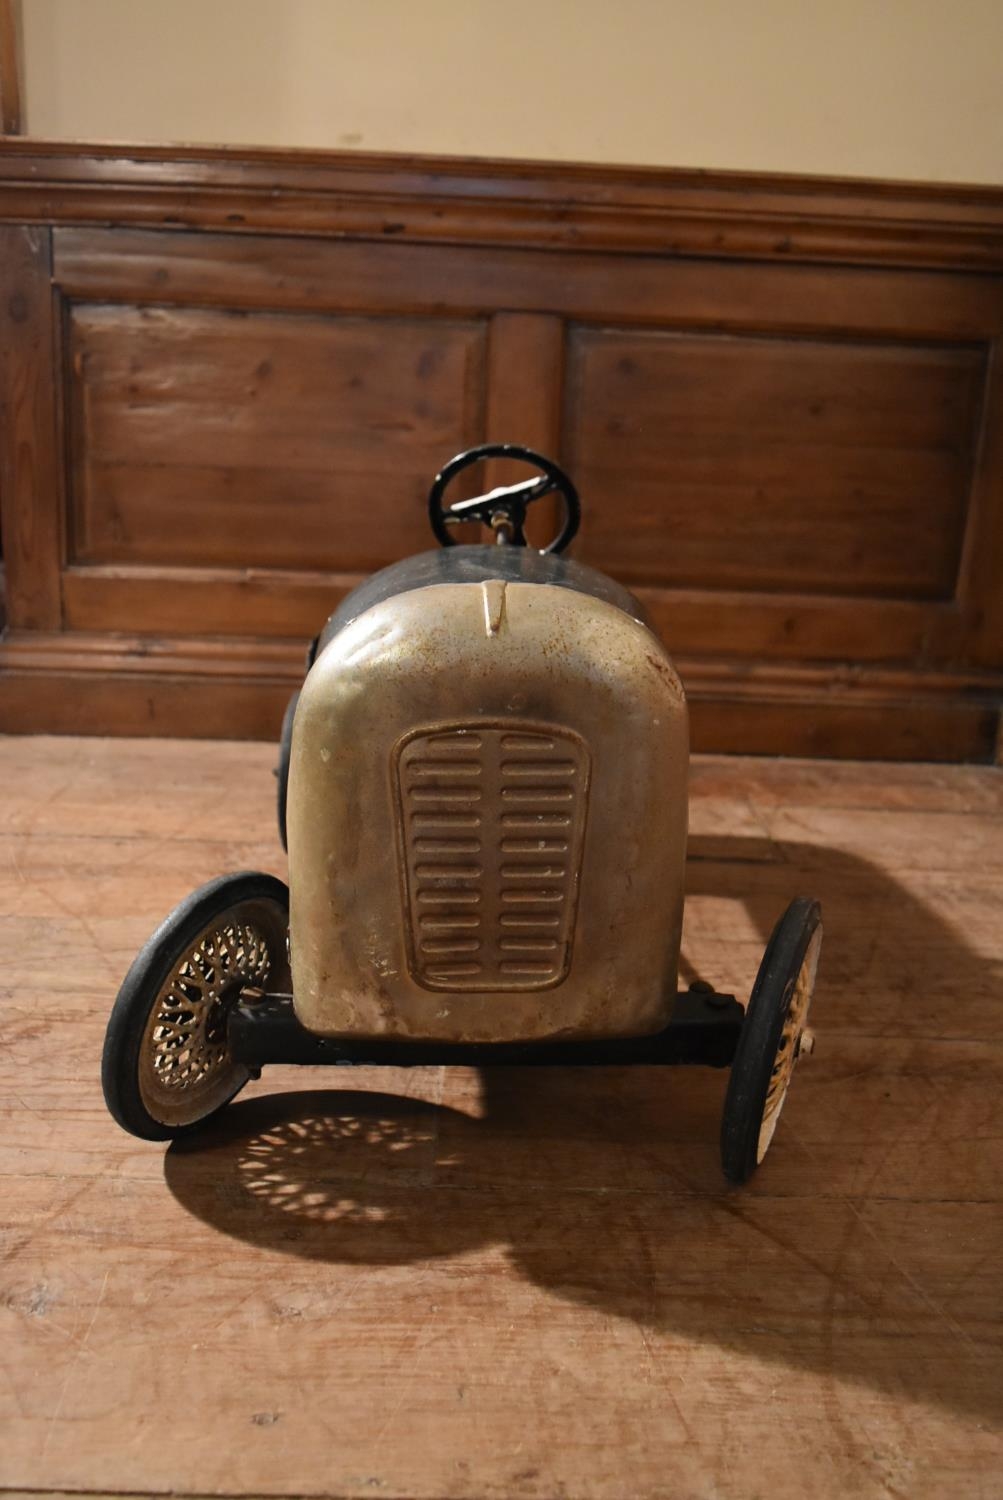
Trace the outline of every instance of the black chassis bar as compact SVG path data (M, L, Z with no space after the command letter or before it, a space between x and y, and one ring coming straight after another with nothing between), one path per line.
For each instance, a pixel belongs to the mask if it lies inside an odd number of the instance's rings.
M733 997L699 985L678 993L670 1020L662 1031L649 1036L580 1041L464 1044L383 1039L325 1038L308 1031L295 1016L291 995L266 994L260 1001L238 1003L228 1018L230 1056L256 1074L267 1064L345 1066L368 1065L416 1066L453 1065L473 1067L516 1066L598 1066L698 1064L715 1067L731 1066L744 1016L743 1006Z

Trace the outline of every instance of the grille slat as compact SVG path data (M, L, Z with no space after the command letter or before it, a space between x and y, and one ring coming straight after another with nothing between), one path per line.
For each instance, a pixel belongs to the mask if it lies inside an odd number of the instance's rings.
M412 801L424 803L437 802L448 804L453 803L477 803L481 798L481 792L479 788L454 786L446 787L422 787L410 787L409 794Z
M396 758L399 825L409 969L414 980L427 988L466 991L537 989L559 983L567 973L571 960L590 771L588 748L578 736L553 726L478 725L475 730L462 725L413 734L398 749Z

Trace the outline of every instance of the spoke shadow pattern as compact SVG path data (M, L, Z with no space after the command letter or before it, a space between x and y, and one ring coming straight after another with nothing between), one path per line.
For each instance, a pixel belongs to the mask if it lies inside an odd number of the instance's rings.
M797 1079L771 1157L749 1190L731 1190L719 1175L716 1135L727 1074L701 1069L494 1069L481 1074L480 1113L386 1092L378 1069L347 1077L351 1087L313 1088L238 1101L202 1134L175 1143L165 1156L166 1183L186 1210L228 1235L303 1259L377 1266L437 1260L501 1246L517 1274L559 1298L664 1334L704 1342L993 1421L999 1419L998 1336L998 1205L950 1200L950 1143L924 1165L923 1117L931 1107L930 1079L914 1062L930 1044L922 1029L949 995L972 998L977 1024L999 979L938 915L865 861L815 848L797 880L826 905L827 931L815 1020L823 1035L820 1065ZM747 913L764 937L782 905L772 885L791 894L791 863L768 873ZM691 884L703 893L731 895L737 860L714 856L691 869ZM919 956L902 955L907 974L899 985L887 980L903 931L915 933ZM913 1171L899 1171L897 1195L875 1185L897 1150ZM904 1063L889 1059L876 1034L903 1035ZM923 991L911 983L922 960ZM856 1037L863 1016L871 1034Z

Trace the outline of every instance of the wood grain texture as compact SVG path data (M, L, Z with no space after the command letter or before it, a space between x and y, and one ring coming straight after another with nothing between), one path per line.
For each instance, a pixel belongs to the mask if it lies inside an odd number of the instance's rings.
M361 236L376 239L623 250L636 255L691 255L775 260L1003 269L1003 189L773 175L339 152L136 146L72 146L34 141L11 143L0 157L0 217L70 223L123 223L310 236Z
M423 494L432 475L460 446L489 439L528 442L565 460L580 484L586 520L576 553L633 584L691 688L697 745L793 753L992 758L1003 697L1003 464L997 348L1003 333L1003 193L978 190L323 153L76 148L17 142L0 152L0 221L37 220L53 251L31 270L40 334L10 367L32 374L33 467L16 461L14 428L0 426L0 474L19 474L20 555L11 565L10 636L0 650L0 727L192 734L269 734L288 678L273 678L268 646L309 640L347 589L372 569L428 545ZM204 642L217 664L209 678L185 667L187 639ZM539 507L530 536L545 541L556 507Z
M413 312L447 308L457 316L479 316L498 310L561 316L572 320L650 327L726 329L841 335L851 329L867 336L975 340L1003 332L1003 300L997 275L938 274L917 269L893 275L880 263L857 267L683 258L668 251L638 258L615 246L607 253L479 245L378 242L135 229L126 224L113 230L57 226L53 229L56 278L70 296L84 300L104 299L316 311Z
M10 633L0 644L0 725L9 733L31 733L41 719L53 733L88 733L103 725L120 734L274 739L291 692L301 685L309 631L299 639L124 636L120 633ZM769 754L780 743L788 754L937 761L992 760L996 750L999 687L993 674L855 668L852 673L824 666L761 664L679 655L676 660L688 697L693 748Z
M566 425L571 465L585 491L601 498L586 514L579 554L633 584L953 599L982 410L985 359L980 349L701 337L591 329L574 332L569 342L569 408ZM723 534L741 545L722 547Z
M563 321L553 314L527 314L499 312L490 321L488 400L484 436L487 442L511 442L515 433L520 444L547 456L560 451L562 438L561 413L563 389L564 333ZM530 545L543 547L559 535L563 510L556 497L546 497L528 510L525 532ZM483 487L516 482L527 476L526 467L504 460L489 460L483 471Z
M990 1500L1003 1458L999 1133L1003 773L991 769L700 759L693 764L684 968L746 996L770 925L795 890L822 897L827 929L813 1018L819 1046L798 1074L767 1163L746 1191L723 1186L715 1154L724 1077L706 1070L448 1071L266 1072L209 1132L169 1151L125 1137L103 1112L96 1067L110 999L135 950L165 911L201 880L240 866L285 872L273 825L272 750L247 744L0 739L0 949L3 953L0 1166L4 1200L0 1333L11 1379L0 1386L0 1484L13 1492L343 1497L381 1494L395 1500L703 1495L875 1495Z
M968 623L955 605L934 605L896 600L855 600L849 612L844 598L786 593L775 595L735 590L706 591L636 586L634 590L660 633L677 653L789 661L824 661L835 656L855 666L890 661L959 661ZM199 633L287 635L310 640L334 603L364 579L362 574L294 569L157 568L157 589L152 588L149 569L139 565L69 565L62 577L64 622L77 631L132 630L141 620L149 631L166 634Z
M47 630L60 623L59 577L62 559L61 520L61 467L57 413L58 389L52 309L50 233L46 228L0 226L0 486L8 620L14 628Z
M974 477L971 520L967 530L958 595L971 621L968 654L973 661L983 663L998 661L1003 653L1003 581L1000 576L1000 561L1003 557L1003 341L994 340L990 347L988 375L985 394L979 458Z
M73 372L71 418L74 446L72 530L74 561L244 567L295 567L371 571L427 545L427 523L422 504L430 477L448 456L474 441L484 427L484 326L435 320L326 319L188 309L87 307L72 312L69 337Z

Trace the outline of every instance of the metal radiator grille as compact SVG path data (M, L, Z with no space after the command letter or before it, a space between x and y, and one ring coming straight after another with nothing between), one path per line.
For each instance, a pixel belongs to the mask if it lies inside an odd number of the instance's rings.
M589 749L578 736L553 726L472 723L420 732L409 737L398 750L396 764L405 921L411 976L429 989L464 991L539 989L559 983L567 974L571 957L589 781Z

